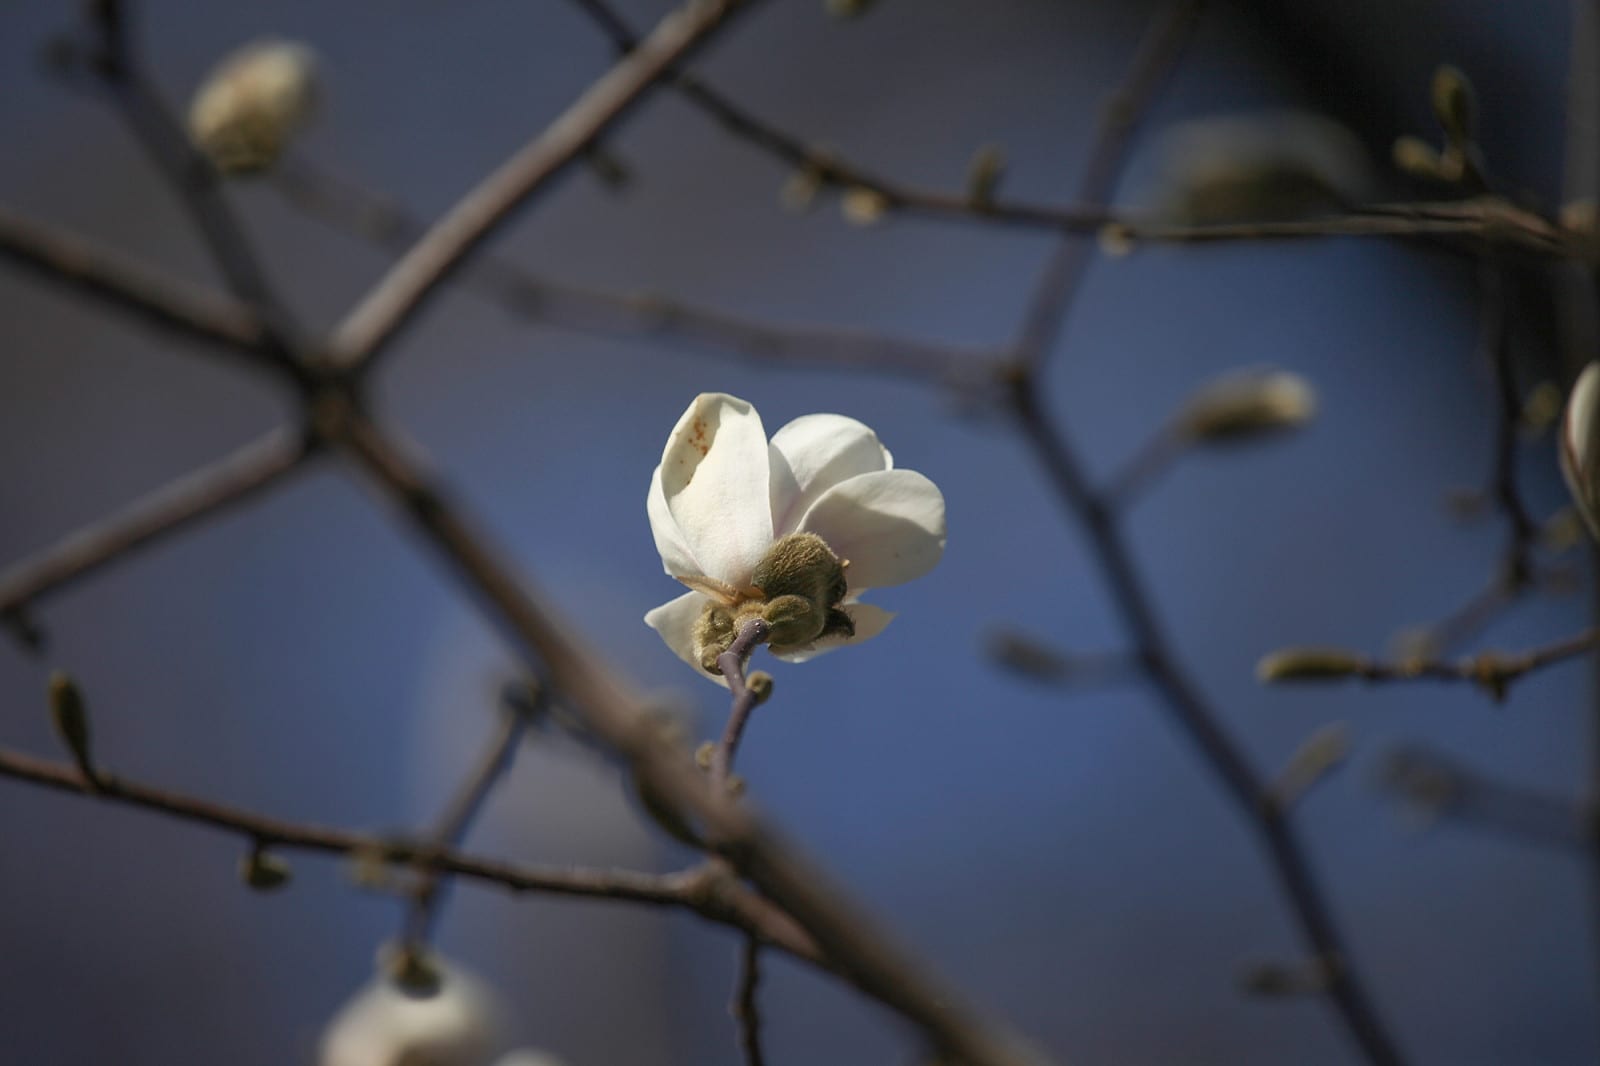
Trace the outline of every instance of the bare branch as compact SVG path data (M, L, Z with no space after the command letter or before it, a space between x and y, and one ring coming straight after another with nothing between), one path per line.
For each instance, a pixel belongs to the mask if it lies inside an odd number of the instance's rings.
M0 748L0 777L146 810L236 833L258 845L358 857L373 856L388 864L428 864L446 872L515 891L688 908L715 922L735 926L805 961L821 963L815 945L787 918L735 883L715 879L704 868L672 874L576 867L539 867L472 856L453 849L438 850L434 845L272 818L246 810L135 782L103 771L97 772L95 792L76 765L46 760Z
M1423 817L1449 816L1465 824L1506 835L1517 840L1581 852L1593 847L1596 823L1594 810L1588 805L1491 780L1465 768L1443 754L1418 748L1405 748L1391 753L1384 762L1378 783L1412 805Z
M746 622L728 649L718 657L717 666L728 683L732 698L729 716L722 739L713 749L710 772L714 787L725 789L729 786L733 760L752 711L762 700L762 691L747 680L746 669L749 656L768 636L770 628L764 620L757 618Z
M85 528L0 574L0 613L18 611L50 592L120 559L139 548L244 501L274 485L299 468L313 454L302 432L280 430L265 434L222 459L189 474L145 496L122 511Z
M1134 137L1146 114L1179 61L1203 6L1201 0L1178 0L1168 5L1145 35L1124 79L1105 102L1078 190L1078 200L1093 210L1108 210L1134 141ZM1018 362L1027 367L1040 367L1045 361L1096 250L1091 242L1064 238L1043 271L1025 314L1016 346Z
M709 40L734 15L750 6L750 0L706 0L686 6L663 20L644 43L594 83L542 133L481 181L430 229L341 323L330 342L334 359L343 365L356 366L377 357L403 326L419 312L426 302L513 213L531 200L643 97L671 68Z
M462 782L427 842L434 855L458 847L464 842L468 830L497 784L511 768L517 747L525 735L531 717L539 713L544 691L536 688L532 708L524 709L507 704L502 704L498 728L482 757ZM429 940L437 918L444 885L439 865L426 863L413 886L405 920L404 940L410 949L419 948Z
M298 330L290 314L269 282L249 238L223 194L221 178L209 161L193 146L146 73L132 43L128 10L123 0L96 0L88 5L99 45L92 67L110 91L126 123L157 169L163 173L186 209L234 295L255 309L263 324L267 349L281 366L300 377Z
M214 295L180 280L160 273L110 249L92 243L77 236L23 217L0 205L0 254L51 282L70 286L124 312L129 312L164 329L239 353L256 363L267 357L263 325L247 306Z
M538 275L505 258L484 254L463 269L462 283L510 313L532 320L588 333L659 338L757 360L814 367L835 367L915 378L959 382L982 374L995 363L993 351L963 348L863 331L768 323L650 293L624 294L577 286ZM313 217L391 251L404 252L427 231L421 220L396 202L300 161L286 162L275 175L275 186L291 205Z
M739 1043L746 1066L764 1066L765 1060L760 1039L761 1019L757 993L760 980L760 943L756 938L747 936L742 941L740 949L740 963L734 996L729 1008L737 1027Z

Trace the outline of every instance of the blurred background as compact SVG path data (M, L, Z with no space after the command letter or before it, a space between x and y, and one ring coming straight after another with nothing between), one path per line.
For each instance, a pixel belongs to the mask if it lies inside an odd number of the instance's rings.
M771 662L777 695L757 716L739 761L760 804L896 934L973 997L1071 1063L1350 1064L1358 1054L1325 1001L1246 997L1237 978L1251 962L1295 960L1300 941L1256 840L1158 702L1139 686L1065 693L1000 672L982 654L985 634L1010 625L1069 650L1117 650L1121 626L1074 529L1004 421L975 416L943 390L861 374L764 366L679 344L591 336L529 323L457 287L406 336L383 377L381 412L421 445L581 633L606 642L622 671L685 706L702 735L720 729L726 698L686 670L639 619L677 591L652 549L643 494L669 429L695 392L728 391L754 402L770 430L813 410L854 415L947 495L947 557L927 579L873 596L901 616L871 645L794 668ZM1378 1006L1414 1063L1566 1065L1596 1061L1599 994L1591 860L1447 821L1421 833L1372 783L1394 745L1422 741L1498 779L1576 798L1588 793L1594 698L1581 663L1531 676L1499 707L1465 686L1262 688L1253 664L1284 643L1333 643L1381 653L1393 632L1446 615L1490 579L1503 541L1501 523L1453 518L1445 494L1484 483L1493 452L1494 390L1475 349L1477 296L1469 260L1376 241L1144 249L1096 266L1051 372L1048 398L1098 473L1112 472L1197 385L1234 366L1274 363L1306 375L1319 390L1318 420L1292 439L1187 460L1140 504L1128 529L1179 649L1259 768L1272 771L1319 725L1348 722L1353 758L1296 810L1310 853ZM68 589L38 611L53 640L44 658L0 643L0 744L57 755L42 695L50 667L70 669L91 697L99 758L117 772L293 819L398 831L430 820L488 737L511 657L429 559L337 463ZM355 888L343 863L300 856L288 891L258 895L238 885L234 836L0 780L0 1058L17 1063L311 1064L320 1027L363 981L400 918L396 901ZM498 240L496 252L554 278L618 291L658 292L773 321L848 326L980 346L1009 340L1051 241L1040 233L901 218L855 227L826 198L809 214L779 208L786 168L660 91L607 143L633 176L620 192L580 168ZM978 147L1004 145L1007 194L1066 203L1103 94L1120 76L1154 5L1047 0L886 0L858 21L831 20L818 0L784 0L750 14L697 63L715 84L784 127L912 184L958 189ZM567 105L611 60L607 41L568 3L494 0L202 5L154 0L138 5L140 41L171 100L182 101L223 53L264 33L307 41L323 58L324 107L296 154L433 217ZM1369 151L1381 195L1414 195L1386 162L1397 134L1435 135L1426 87L1436 65L1454 62L1478 87L1485 154L1506 184L1558 203L1568 16L1557 0L1321 3L1215 2L1150 127L1216 113L1299 106L1346 122ZM290 416L272 385L8 269L0 277L0 560L16 560ZM442 920L439 947L501 989L511 1042L553 1050L574 1066L739 1062L725 1010L737 938L688 916L458 885ZM68 5L13 2L0 19L0 201L202 282L216 280L180 209L104 101L46 71L40 51L77 16ZM468 842L493 856L672 869L688 858L634 810L614 769L569 740L536 737ZM761 993L773 1063L904 1062L915 1046L894 1018L809 970L772 957ZM264 180L234 194L279 283L305 321L328 326L383 271L388 256L295 210ZM1530 599L1489 635L1495 647L1533 646L1585 625L1583 593ZM1525 452L1528 493L1541 516L1565 503L1548 439ZM1141 152L1119 194L1130 205L1154 197L1155 158ZM643 27L668 9L658 0L617 4Z

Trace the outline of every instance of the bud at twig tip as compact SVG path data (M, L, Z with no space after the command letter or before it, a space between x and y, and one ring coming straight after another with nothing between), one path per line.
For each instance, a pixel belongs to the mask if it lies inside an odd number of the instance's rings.
M1270 653L1259 661L1256 670L1257 679L1263 683L1295 681L1335 680L1360 676L1370 667L1365 658L1347 650L1337 648L1291 647Z
M54 671L49 680L49 701L52 723L58 736L79 768L86 786L92 791L99 791L99 780L90 755L90 727L86 702L77 684L62 671Z

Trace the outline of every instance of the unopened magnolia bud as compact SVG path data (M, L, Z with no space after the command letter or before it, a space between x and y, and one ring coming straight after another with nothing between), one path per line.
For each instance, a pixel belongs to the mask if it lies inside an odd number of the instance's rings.
M774 687L774 680L771 674L764 671L753 671L746 677L746 686L753 698L755 705L759 706L770 698Z
M967 193L969 201L976 207L988 207L993 203L998 186L1005 173L1006 161L1004 154L998 146L988 145L979 150L970 163L967 176Z
M1322 727L1311 734L1292 754L1274 785L1271 794L1272 800L1281 808L1288 808L1345 761L1349 751L1348 727L1343 722L1335 722Z
M1315 394L1306 380L1292 373L1277 371L1253 371L1227 375L1203 387L1191 397L1180 414L1180 423L1190 438L1207 442L1233 440L1299 427L1315 414Z
M886 197L876 190L857 186L846 190L841 200L841 210L847 221L860 226L874 225L882 221L889 208L889 203Z
M247 886L260 891L270 891L283 887L291 880L292 870L288 862L276 854L257 848L240 860L239 870L241 879Z
M1369 667L1365 658L1343 649L1326 648L1292 647L1270 653L1259 661L1256 670L1257 679L1264 683L1301 681L1335 680L1359 676Z
M1392 159L1397 169L1410 176L1426 180L1442 180L1440 152L1419 137L1408 135L1397 138L1392 147Z
M308 47L292 42L269 39L251 43L226 56L199 87L189 109L188 126L191 139L223 174L247 174L263 170L273 165L313 111L317 96L315 56Z
M1600 453L1600 419L1596 419L1596 406L1600 399L1600 363L1591 362L1580 374L1569 395L1561 428L1559 455L1562 471L1577 508L1593 536L1600 540Z
M52 722L56 732L78 766L88 787L96 787L96 775L90 753L90 728L86 703L78 686L66 675L58 671L52 674L49 681L49 700Z
M1462 71L1455 67L1447 65L1438 68L1433 77L1431 88L1432 105L1440 124L1451 141L1456 144L1464 144L1472 139L1476 110L1474 93L1470 83Z

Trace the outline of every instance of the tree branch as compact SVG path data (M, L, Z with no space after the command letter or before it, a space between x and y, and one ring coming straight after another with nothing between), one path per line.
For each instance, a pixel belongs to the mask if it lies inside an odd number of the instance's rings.
M264 326L264 346L279 366L301 380L305 374L299 360L299 332L294 320L270 284L247 235L223 194L221 179L212 165L190 142L181 124L175 119L144 70L132 42L128 11L123 0L90 0L89 9L98 44L92 67L111 93L125 121L148 156L173 187L234 295L254 309Z
M270 358L266 352L263 326L250 307L211 294L195 286L160 273L110 249L95 244L67 232L23 217L0 205L0 254L51 282L69 286L101 302L184 337L223 347L256 363Z
M331 340L332 357L342 365L355 366L370 362L423 307L429 299L505 221L543 189L615 123L678 63L708 41L731 17L750 6L753 0L706 0L686 6L662 20L648 40L596 81L547 129L480 182L429 230L340 324Z
M747 936L741 941L739 973L736 981L735 992L729 1008L737 1026L738 1040L746 1066L764 1066L765 1060L760 1039L761 1019L757 993L760 980L760 942L754 937Z
M0 614L21 610L50 592L122 558L137 549L257 495L301 467L313 453L303 433L281 430L266 434L225 457L152 492L116 514L80 530L0 574Z
M486 253L463 269L462 284L510 313L534 321L590 333L661 338L764 361L881 372L910 378L961 382L992 367L994 353L862 331L772 324L650 293L626 294L582 287L538 275L505 258ZM311 216L390 251L404 252L427 231L420 219L389 198L337 178L302 160L283 164L275 175L275 186L291 205Z
M488 859L429 844L277 819L98 771L95 792L76 765L46 760L0 748L0 777L154 812L239 834L260 846L351 856L370 856L392 865L428 864L446 872L515 891L688 908L717 923L734 926L805 961L824 964L815 944L785 916L729 878L717 879L705 868L670 875L625 870L530 866Z

